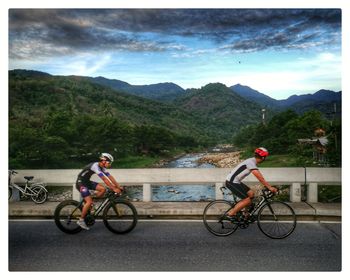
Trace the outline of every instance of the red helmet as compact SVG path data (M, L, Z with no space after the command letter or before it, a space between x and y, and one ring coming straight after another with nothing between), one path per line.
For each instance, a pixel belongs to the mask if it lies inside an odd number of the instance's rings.
M261 157L267 157L269 154L268 150L266 148L260 147L255 150L255 154Z

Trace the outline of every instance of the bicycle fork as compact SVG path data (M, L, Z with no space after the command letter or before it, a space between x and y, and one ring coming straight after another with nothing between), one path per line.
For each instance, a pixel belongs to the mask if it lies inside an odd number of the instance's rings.
M268 207L275 221L277 221L277 216L276 216L274 211L271 206L269 202L268 205Z

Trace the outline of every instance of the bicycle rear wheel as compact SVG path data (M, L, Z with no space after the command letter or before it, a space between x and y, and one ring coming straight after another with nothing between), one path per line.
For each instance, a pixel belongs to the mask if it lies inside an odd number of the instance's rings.
M31 189L34 194L34 195L31 196L31 198L35 203L40 204L44 203L47 199L48 195L47 192L43 186L39 185L32 187Z
M129 232L134 229L137 223L137 213L136 209L130 202L126 201L118 201L114 202L110 202L106 207L103 213L103 220L104 224L111 232L119 234L124 234Z
M277 201L271 201L263 205L258 214L258 226L261 231L267 236L274 239L282 239L288 237L294 230L296 226L296 216L294 210L287 204L283 202Z
M82 229L77 223L81 215L82 205L78 201L72 200L68 200L60 203L56 208L54 214L55 223L59 229L66 233L70 234L74 234L80 232Z
M203 220L204 224L208 231L217 236L227 236L233 233L238 227L238 225L231 222L227 220L222 219L225 214L232 208L232 204L230 202L223 200L215 200L207 205L203 213Z

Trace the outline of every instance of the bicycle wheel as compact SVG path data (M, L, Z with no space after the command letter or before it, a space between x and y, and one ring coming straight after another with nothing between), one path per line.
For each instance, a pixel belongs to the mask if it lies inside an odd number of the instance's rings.
M34 194L34 195L31 196L31 198L35 203L40 204L44 203L47 199L48 195L47 192L44 187L40 185L35 185L37 186L33 186L31 189Z
M230 202L223 200L215 200L207 205L203 213L203 221L206 228L213 234L217 236L227 236L233 233L238 227L238 225L231 222L227 220L223 220L222 218L228 211L228 210L232 208L232 204Z
M118 201L114 202L110 202L104 210L103 215L103 220L104 224L111 232L119 234L124 234L129 232L134 229L137 223L137 213L136 209L130 202L126 201Z
M283 202L277 201L271 201L263 205L259 211L257 220L259 229L267 236L274 239L280 239L285 238L291 234L294 230L296 226L296 216L294 210L287 204Z
M56 208L54 214L55 223L57 227L61 230L66 233L73 234L80 232L82 229L77 223L81 215L82 205L78 201L72 200L68 200L60 203Z

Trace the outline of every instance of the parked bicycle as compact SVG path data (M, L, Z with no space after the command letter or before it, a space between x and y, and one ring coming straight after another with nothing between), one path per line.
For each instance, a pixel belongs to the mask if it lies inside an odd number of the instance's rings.
M30 197L35 203L40 204L44 203L47 199L48 195L48 192L46 188L44 183L35 183L29 182L34 179L34 176L24 176L24 179L26 179L26 182L24 187L22 187L18 185L12 181L12 176L16 174L18 174L19 173L13 170L9 170L9 180L8 199L12 198L13 193L13 189L17 189L21 194L24 197Z
M111 232L119 234L124 234L129 232L135 228L138 218L136 209L132 203L125 199L124 200L125 193L120 196L108 189L107 189L104 201L92 212L90 209L85 218L85 222L88 227L94 225L98 216L102 211L102 217L104 224ZM79 201L73 200L62 201L56 208L54 215L55 222L58 228L64 232L70 234L74 234L79 233L82 229L77 223L81 215L81 212L84 204L84 200Z
M275 200L272 201L273 193L264 189L258 198L259 202L251 204L248 209L242 209L237 215L237 221L230 221L225 218L226 213L235 206L238 201L234 198L234 201L220 200L216 200L209 203L204 210L203 217L203 221L206 228L213 234L217 236L227 236L235 232L238 228L245 229L252 223L256 221L260 230L267 236L274 239L282 239L288 237L293 232L296 227L296 216L294 211L291 206L284 202ZM224 189L228 188L222 186L221 190L224 195Z

